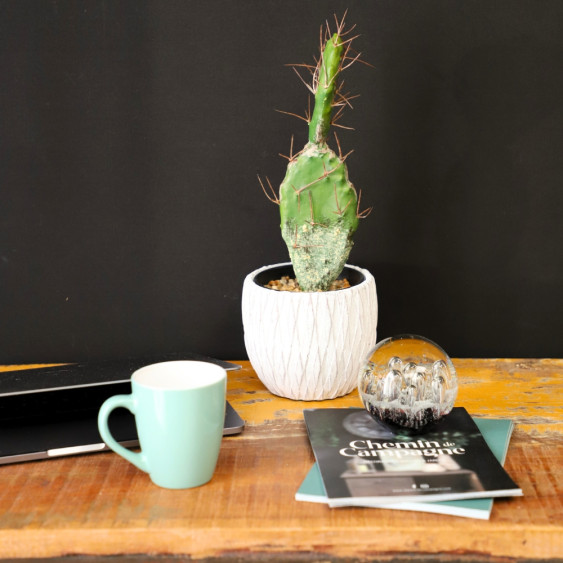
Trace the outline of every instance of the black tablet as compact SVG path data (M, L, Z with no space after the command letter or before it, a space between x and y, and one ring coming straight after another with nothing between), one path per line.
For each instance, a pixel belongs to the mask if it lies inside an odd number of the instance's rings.
M184 354L147 358L100 362L89 362L0 372L0 464L5 464L93 452L108 451L98 432L97 418L100 407L107 398L117 394L129 394L131 390L130 378L134 371L146 365L162 361L179 360L209 361L230 370L240 369L239 365L194 354ZM111 413L109 421L110 429L116 440L126 447L134 447L139 444L133 415L125 409L119 408ZM233 435L242 431L245 423L227 401L224 429L224 435Z

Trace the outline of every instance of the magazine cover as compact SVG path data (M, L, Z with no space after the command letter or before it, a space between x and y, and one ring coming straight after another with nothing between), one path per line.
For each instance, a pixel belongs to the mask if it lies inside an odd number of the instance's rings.
M371 501L366 502L366 507L429 512L485 520L490 518L493 505L493 498L482 498L447 501L433 501L419 500L415 502L400 502L388 504L381 504ZM512 421L507 419L493 419L473 418L489 447L498 461L504 465L510 439L514 425ZM317 463L314 463L295 495L295 500L327 504L328 502L324 486Z
M304 415L311 443L323 481L329 506L364 506L368 503L388 504L400 502L439 501L506 496L521 496L522 492L495 458L475 423L463 407L455 407L450 414L420 434L404 429L393 431L373 419L365 409L305 409Z

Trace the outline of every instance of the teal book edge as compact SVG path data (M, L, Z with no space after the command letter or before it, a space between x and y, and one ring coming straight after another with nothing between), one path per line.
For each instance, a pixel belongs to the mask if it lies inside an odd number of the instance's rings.
M493 498L481 498L461 500L426 502L401 502L393 504L378 505L374 504L368 506L376 508L419 511L453 515L484 520L489 519L493 504ZM476 418L472 417L493 454L500 463L504 465L509 442L514 426L512 420ZM295 496L295 500L320 503L328 503L321 475L317 464L315 463L300 486Z

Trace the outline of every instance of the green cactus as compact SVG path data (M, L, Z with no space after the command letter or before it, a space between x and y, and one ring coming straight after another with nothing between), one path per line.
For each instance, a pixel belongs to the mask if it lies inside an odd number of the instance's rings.
M313 72L312 86L307 85L316 98L312 115L307 117L309 124L309 139L304 148L296 155L290 155L286 174L279 191L279 198L270 198L280 205L281 232L288 249L298 283L303 291L324 291L337 279L346 263L353 244L352 238L357 228L359 219L368 213L358 213L358 198L355 188L349 180L346 163L338 144L338 155L329 147L327 141L331 125L349 101L340 91L339 75L345 65L351 41L342 39L344 23L337 24L338 31L327 38L321 48L321 57ZM338 108L333 119L333 109Z

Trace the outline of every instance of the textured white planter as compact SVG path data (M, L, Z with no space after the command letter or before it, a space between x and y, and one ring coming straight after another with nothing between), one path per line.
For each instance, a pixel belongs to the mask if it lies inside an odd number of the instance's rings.
M327 292L281 292L262 287L272 279L279 279L281 269L291 270L291 263L263 267L249 274L244 281L242 299L242 314L246 349L251 363L262 382L274 394L292 399L305 400L317 400L330 399L347 394L356 387L359 371L370 350L375 346L378 310L375 280L368 271L354 266L346 266L345 274L352 284L355 277L360 282L347 289Z

